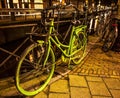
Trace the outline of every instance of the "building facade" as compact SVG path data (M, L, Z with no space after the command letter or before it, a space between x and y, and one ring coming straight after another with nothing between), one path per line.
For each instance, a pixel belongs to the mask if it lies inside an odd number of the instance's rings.
M30 8L39 9L43 9L43 0L0 0L0 8ZM10 6L13 5L13 7Z

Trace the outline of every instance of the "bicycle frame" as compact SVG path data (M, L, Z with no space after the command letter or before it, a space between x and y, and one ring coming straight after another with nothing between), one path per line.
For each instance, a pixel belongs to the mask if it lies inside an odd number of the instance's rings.
M67 45L64 44L60 42L56 34L53 38L52 34L55 33L53 31L55 30L54 25L54 19L51 19L50 26L48 34L49 36L48 35L48 39L47 43L48 41L47 45L48 43L48 48L47 55L49 55L50 49L53 42L57 47L58 48L59 48L62 53L65 59L66 58L70 58L71 60L75 57L72 58L73 55L78 52L82 49L82 47L79 49L73 52L72 53L71 47L73 47L72 41L73 42L74 42L76 34L77 36L79 32L80 32L84 33L85 37L87 35L85 33L87 32L85 32L87 27L86 25L82 25L75 27L73 24L72 29L70 36L69 44ZM86 40L84 40L84 43L86 43ZM47 59L46 57L46 59L45 62ZM74 47L76 47L75 45Z

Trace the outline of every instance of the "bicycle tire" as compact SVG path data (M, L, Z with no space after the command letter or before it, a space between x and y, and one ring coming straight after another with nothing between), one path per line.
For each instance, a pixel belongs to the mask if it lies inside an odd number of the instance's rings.
M105 25L103 21L103 20L99 22L97 28L96 35L101 38L102 38L103 34L103 30Z
M112 47L114 44L116 39L115 32L113 29L111 32L110 30L110 33L108 33L107 39L106 37L104 44L103 42L102 50L105 52L108 52Z
M72 48L72 53L74 53L77 49L77 52L72 56L72 60L74 64L78 64L82 61L85 56L86 52L87 40L87 35L85 33L87 32L83 32L79 31L75 38L73 38L72 43L73 41L72 45L73 43ZM74 47L75 47L75 48L74 49Z
M50 51L46 50L45 51L41 50L45 47L41 47L41 45L37 43L31 45L27 48L26 48L21 57L17 67L16 74L16 86L19 92L23 94L23 95L30 96L36 95L36 94L40 92L47 86L51 79L54 73L55 63L54 64L55 60L55 56L52 49L50 48L49 47ZM35 57L34 54L36 54L32 52L35 50L37 54ZM30 54L33 58L34 59L28 59L30 58ZM46 66L43 66L43 62L44 64ZM30 88L34 87L33 88L33 89Z

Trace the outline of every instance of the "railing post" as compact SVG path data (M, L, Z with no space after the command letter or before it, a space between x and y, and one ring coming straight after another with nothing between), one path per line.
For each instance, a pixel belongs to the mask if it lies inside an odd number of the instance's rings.
M11 12L11 20L14 21L15 21L15 12ZM14 0L9 0L12 2L9 2L10 6L10 8L14 8L13 1Z

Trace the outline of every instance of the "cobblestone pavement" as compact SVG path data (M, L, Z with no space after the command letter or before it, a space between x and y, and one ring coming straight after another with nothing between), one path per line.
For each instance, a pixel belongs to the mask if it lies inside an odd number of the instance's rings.
M75 68L72 72L72 73L76 74L75 73L79 74L90 75L108 77L119 77L120 75L120 54L117 52L111 51L104 53L101 49L101 45L96 43L94 47L91 50L85 59L83 64L81 64L83 65L79 67L79 66Z
M42 92L35 96L33 97L36 98L120 98L120 54L113 51L108 51L110 52L104 53L101 49L101 44L97 43L96 43L89 53L85 58L81 65L76 66L70 73L66 75L54 82L50 85Z

